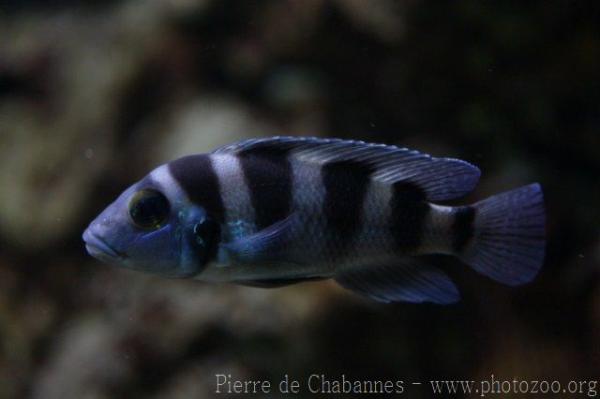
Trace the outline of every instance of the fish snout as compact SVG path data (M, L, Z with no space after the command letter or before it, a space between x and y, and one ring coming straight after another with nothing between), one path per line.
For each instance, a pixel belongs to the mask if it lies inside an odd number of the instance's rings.
M102 261L109 262L113 262L124 259L126 257L121 253L113 248L96 230L97 224L96 226L93 222L84 232L82 237L87 251L90 255Z

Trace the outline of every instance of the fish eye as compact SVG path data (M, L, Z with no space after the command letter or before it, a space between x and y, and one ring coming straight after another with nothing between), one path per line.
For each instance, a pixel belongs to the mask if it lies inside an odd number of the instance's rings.
M143 229L158 229L168 218L170 211L170 205L168 199L161 192L150 189L143 189L133 195L129 203L129 215L134 224Z

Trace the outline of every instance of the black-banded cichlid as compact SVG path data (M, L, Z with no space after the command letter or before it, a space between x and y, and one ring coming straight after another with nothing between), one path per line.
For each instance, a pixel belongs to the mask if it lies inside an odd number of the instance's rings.
M395 301L449 303L459 300L458 289L444 272L422 260L423 254L447 254L457 256L477 271L499 282L513 286L531 281L542 265L545 248L544 230L545 218L542 191L537 183L499 194L471 205L445 206L436 203L461 197L473 190L480 176L478 168L462 160L434 157L404 148L348 140L293 137L272 137L246 140L217 149L211 153L188 156L160 166L129 188L93 221L83 235L88 252L98 259L133 269L174 277L191 277L210 282L230 282L252 286L271 287L315 279L333 278L343 287L383 302Z

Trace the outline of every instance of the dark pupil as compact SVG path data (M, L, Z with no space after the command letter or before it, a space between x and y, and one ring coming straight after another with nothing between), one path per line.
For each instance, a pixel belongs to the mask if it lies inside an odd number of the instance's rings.
M162 193L152 190L142 190L133 197L130 204L130 214L131 218L135 224L143 228L158 228L168 217L170 210L170 206L168 200Z

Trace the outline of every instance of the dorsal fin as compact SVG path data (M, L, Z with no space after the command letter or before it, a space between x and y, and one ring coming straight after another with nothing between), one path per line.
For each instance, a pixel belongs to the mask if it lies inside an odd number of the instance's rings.
M428 200L436 201L447 200L461 197L472 191L479 180L480 172L476 166L461 160L449 158L436 158L420 152L395 146L380 144L372 144L361 141L307 137L277 137L250 139L224 146L213 151L214 154L240 154L247 152L266 149L290 153L295 159L308 162L322 164L335 161L353 161L362 163L374 170L372 178L384 184L391 184L401 181L407 181L417 184L425 193Z

